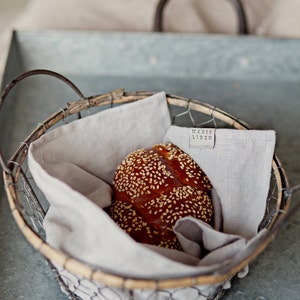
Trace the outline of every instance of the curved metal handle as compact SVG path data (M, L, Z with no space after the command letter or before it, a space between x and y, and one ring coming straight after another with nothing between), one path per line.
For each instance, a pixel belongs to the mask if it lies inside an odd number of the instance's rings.
M250 33L248 32L248 28L247 21L245 11L241 1L239 0L229 0L234 6L236 10L238 17L238 32L240 35L244 35ZM165 7L169 0L160 0L157 5L154 18L154 24L153 31L158 32L162 32L163 30L163 15Z
M85 98L81 91L78 89L76 85L67 78L59 73L44 69L34 69L36 70L31 70L24 73L14 79L8 84L6 86L2 92L0 98L0 111L5 100L10 91L21 81L26 78L35 75L46 75L54 77L62 81L68 85L80 98L80 99L84 99ZM8 167L4 161L1 149L0 147L0 164L2 168L6 173L11 174L11 170Z

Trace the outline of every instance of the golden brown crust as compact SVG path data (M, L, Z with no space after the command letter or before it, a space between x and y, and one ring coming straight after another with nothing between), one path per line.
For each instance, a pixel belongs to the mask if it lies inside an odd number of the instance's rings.
M173 231L173 228L177 220L186 216L192 216L209 224L213 224L213 207L210 195L211 188L211 184L208 178L194 160L175 145L169 143L155 145L150 150L140 149L128 155L119 166L114 177L114 200L112 205L107 210L108 213L116 223L132 237L139 242L151 244L169 248L181 249L180 245Z

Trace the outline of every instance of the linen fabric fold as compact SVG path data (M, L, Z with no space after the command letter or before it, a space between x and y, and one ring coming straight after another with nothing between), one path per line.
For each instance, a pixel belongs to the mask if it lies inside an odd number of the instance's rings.
M170 126L164 140L173 143L186 152L200 165L209 178L219 197L222 209L223 227L223 231L230 234L237 234L249 239L253 237L257 232L259 224L264 215L269 188L272 161L274 152L276 137L275 131L271 130L249 130L215 129L215 143L213 149L205 148L202 149L190 147L189 136L189 128L174 126Z

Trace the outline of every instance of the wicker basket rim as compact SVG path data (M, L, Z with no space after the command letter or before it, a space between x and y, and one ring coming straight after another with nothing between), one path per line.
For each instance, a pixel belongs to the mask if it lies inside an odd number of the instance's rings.
M283 216L278 212L287 212L290 203L289 198L285 197L283 191L288 188L288 183L286 175L277 156L274 155L272 166L275 175L278 188L276 213L268 223L266 228L270 229L263 242L258 245L251 253L246 253L239 263L235 265L226 264L223 268L209 274L204 274L175 278L163 278L159 279L147 278L131 278L105 271L93 268L84 263L61 252L42 240L26 221L19 209L19 200L16 184L21 174L21 167L27 155L28 147L31 143L37 139L58 122L64 120L68 115L79 114L83 110L98 106L103 106L128 103L141 100L156 93L143 91L131 92L125 92L122 88L111 92L78 100L79 101L69 102L66 108L60 109L44 121L38 125L36 129L26 138L10 159L11 163L8 165L11 172L11 174L3 170L4 183L11 210L17 224L24 235L31 245L35 248L46 258L54 263L62 266L69 271L81 276L87 279L106 284L111 286L129 289L162 289L198 285L214 284L224 282L240 271L259 254L267 247L276 231L278 226L282 221ZM253 128L243 121L211 105L179 96L167 94L167 100L168 104L193 110L210 116L220 120L239 130L249 130Z

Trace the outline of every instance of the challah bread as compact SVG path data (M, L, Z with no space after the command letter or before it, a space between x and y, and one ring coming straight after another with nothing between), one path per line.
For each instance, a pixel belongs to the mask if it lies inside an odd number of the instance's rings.
M180 250L181 247L173 231L173 227L178 219L187 216L191 216L199 219L211 225L213 224L213 206L211 198L211 184L208 178L194 160L175 145L169 143L167 144L158 144L147 150L143 149L139 149L128 155L119 166L115 174L113 183L114 197L112 205L107 210L108 213L115 222L126 232L138 242L150 244Z

